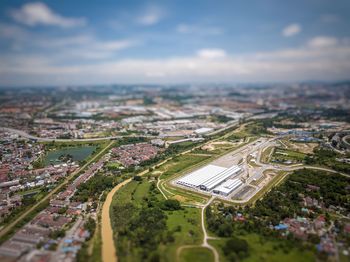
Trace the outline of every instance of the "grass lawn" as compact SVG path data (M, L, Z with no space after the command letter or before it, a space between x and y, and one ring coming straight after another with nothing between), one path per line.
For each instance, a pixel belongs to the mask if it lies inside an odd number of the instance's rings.
M132 197L133 203L141 203L143 197L146 196L147 196L149 190L150 184L145 178L142 182L138 182L134 181L139 184L136 187L134 192L133 193Z
M204 204L205 203L206 203L209 198L209 196L201 194L196 192L183 189L174 187L170 187L166 182L164 182L161 187L168 198L176 199L183 203L188 204L194 203L195 202ZM167 193L169 192L173 194L171 194ZM163 190L166 189L167 191Z
M315 259L313 254L309 251L302 251L296 248L289 248L284 250L278 247L279 243L278 241L268 241L265 239L260 240L259 236L255 234L250 234L243 237L242 238L248 241L249 245L250 252L250 256L242 261L252 262L265 261L278 262L282 261L286 262L303 261L314 261Z
M136 181L132 181L126 185L117 192L113 197L112 203L111 206L112 206L117 203L122 204L128 203L132 201L132 192L137 188L138 184L138 182Z
M169 230L173 230L179 226L181 226L181 231L175 233L176 241L181 244L189 245L194 244L200 244L203 238L203 234L201 228L201 210L197 208L189 208L189 207L181 210L173 211L168 211L167 214L168 218L167 223Z
M315 261L315 257L311 251L304 251L297 248L281 248L278 240L274 241L261 238L256 234L247 234L249 235L239 236L239 238L244 239L248 242L249 248L249 256L241 261L248 262L259 262L263 261L274 262L281 262L279 261L287 262L304 261L302 262ZM225 257L222 249L225 244L226 239L222 238L217 240L209 240L209 243L214 246L219 253L220 259L221 262L229 261Z
M288 150L281 148L276 148L272 156L272 160L280 162L284 162L289 160L295 162L302 163L306 156L306 154L300 152L289 150Z
M174 261L177 253L176 253L178 248L185 245L199 245L202 243L203 235L200 222L201 220L200 215L201 215L200 211L202 210L195 208L185 208L182 210L174 211L170 212L166 212L168 217L167 222L167 226L170 231L175 229L180 226L182 230L174 233L175 241L166 245L162 245L158 248L163 257L160 261ZM180 260L183 261L188 261L186 260Z
M189 157L187 155L183 155L179 156L174 158L174 159L158 168L156 169L163 172L162 179L166 178L175 174L177 174L186 169L209 158L210 158L210 156L200 155L195 155L197 156L192 155Z
M208 249L203 247L192 247L194 248L189 248L183 249L181 253L180 254L180 259L178 259L182 262L190 262L197 261L206 262L210 262L214 261L214 256L211 250Z

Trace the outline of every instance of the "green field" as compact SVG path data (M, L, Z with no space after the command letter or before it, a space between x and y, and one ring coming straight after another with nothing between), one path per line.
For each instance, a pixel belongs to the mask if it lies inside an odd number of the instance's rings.
M158 245L158 253L160 256L161 261L174 261L174 259L177 255L177 250L180 246L187 245L200 245L203 237L201 225L200 209L186 207L179 210L171 211L164 211L166 216L166 227L168 232L173 232L173 241ZM121 221L120 219L116 219L113 210L113 206L118 205L125 205L131 203L140 210L142 210L145 203L145 198L151 198L150 189L152 182L145 178L140 182L133 180L118 191L113 198L110 214L111 214L113 228L117 228L121 225L117 223L127 223L127 221ZM141 261L142 250L139 248L132 248L129 253L125 256L118 252L120 261ZM121 239L116 238L116 246L119 251L124 247L125 239L120 242L117 241ZM192 249L185 252L184 259L186 259L189 255L191 258ZM164 200L163 196L158 192L155 197L160 201ZM189 261L187 260L182 260L182 256L180 261Z
M306 156L306 154L296 151L289 150L281 148L276 148L272 156L272 160L273 162L290 163L302 163L304 160Z
M259 262L263 261L270 262L290 262L301 261L306 262L311 261L315 261L315 257L311 251L303 250L291 247L285 246L278 240L272 240L264 238L252 233L247 235L239 236L239 238L244 239L248 242L249 246L249 256L243 259L242 261L247 262ZM221 262L229 261L225 257L223 251L223 247L227 239L223 238L218 240L209 240L209 243L214 246L219 253Z
M194 155L189 156L187 155L182 155L176 157L167 163L156 169L158 171L163 172L162 177L163 179L172 176L176 174L178 174L184 170L209 158L210 158L210 156Z
M187 248L182 250L179 260L182 262L192 262L196 261L205 262L210 262L214 261L214 256L211 250L201 247L194 247L192 248Z

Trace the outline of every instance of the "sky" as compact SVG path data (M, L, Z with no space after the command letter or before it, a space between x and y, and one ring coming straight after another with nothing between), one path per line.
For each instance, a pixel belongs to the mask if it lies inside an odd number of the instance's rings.
M261 82L291 82L312 80L327 81L337 81L348 80L350 75L350 0L295 0L291 1L271 0L213 1L201 0L155 1L89 0L31 1L1 0L0 5L0 86L49 86L111 84L126 83L130 84L147 83L218 83Z

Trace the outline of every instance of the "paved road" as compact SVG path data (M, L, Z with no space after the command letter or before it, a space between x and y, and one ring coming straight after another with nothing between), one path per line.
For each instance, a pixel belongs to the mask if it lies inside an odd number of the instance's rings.
M161 174L158 178L157 183L157 187L158 189L166 200L168 199L168 198L162 190L161 190L160 186L161 180L160 178Z
M69 183L69 182L74 176L87 167L93 162L100 156L105 153L105 151L114 143L112 142L111 142L88 162L80 168L75 171L67 177L66 178L63 183L62 183L55 188L44 197L21 215L14 220L13 222L8 225L5 226L0 232L0 237L4 236L6 234L11 231L13 227L27 216L38 207L46 201L48 201L54 194L58 193L60 189L64 186Z
M302 169L310 169L324 171L334 173L336 173L343 176L348 177L350 178L350 175L345 173L339 172L332 169L320 167L315 166L301 165L300 166L290 167L285 167L287 168L281 167L276 168L281 170L288 171L292 171Z
M10 132L18 135L25 138L35 140L39 142L54 142L52 141L59 142L86 142L101 141L106 140L119 139L129 137L139 137L152 138L156 138L159 136L142 135L138 135L118 136L112 136L95 138L91 138L73 139L66 139L50 138L46 138L34 136L27 133L21 130L10 128L4 127L0 127L0 131Z

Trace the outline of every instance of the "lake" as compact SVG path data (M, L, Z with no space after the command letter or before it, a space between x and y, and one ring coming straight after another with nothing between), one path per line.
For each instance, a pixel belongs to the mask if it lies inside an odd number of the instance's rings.
M46 166L52 164L59 164L63 162L59 159L62 156L67 155L71 155L73 159L73 161L81 161L85 159L91 155L94 151L96 148L96 146L85 146L81 147L65 148L63 149L55 150L48 152L44 159L44 165Z

